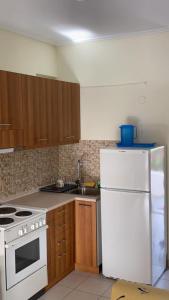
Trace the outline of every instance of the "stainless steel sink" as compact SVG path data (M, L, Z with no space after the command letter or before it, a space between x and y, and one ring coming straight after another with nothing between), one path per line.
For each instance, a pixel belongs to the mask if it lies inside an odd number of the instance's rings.
M79 187L77 188L72 190L67 193L80 195L91 196L96 196L100 195L100 190L97 188L89 188L83 187Z

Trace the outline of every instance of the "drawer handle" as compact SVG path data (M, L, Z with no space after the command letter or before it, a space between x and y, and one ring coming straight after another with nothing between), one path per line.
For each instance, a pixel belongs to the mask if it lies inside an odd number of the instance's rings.
M93 205L87 204L81 204L81 203L78 205L83 206L91 207Z

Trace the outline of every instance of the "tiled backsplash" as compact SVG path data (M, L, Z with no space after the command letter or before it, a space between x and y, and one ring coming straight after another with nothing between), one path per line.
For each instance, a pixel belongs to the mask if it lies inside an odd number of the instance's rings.
M104 141L98 140L100 141L92 140L82 140L79 144L67 145L59 146L59 161L58 176L66 181L73 181L77 179L77 163L78 159L82 160L82 165L81 169L82 173L82 179L86 181L87 180L93 180L97 181L100 176L99 149L104 148L109 146L113 146L114 141Z
M8 196L15 195L21 193L28 192L40 186L44 185L49 184L55 181L58 176L58 147L49 148L34 150L17 151L13 153L7 154L0 154L0 200L2 200Z
M112 141L93 141L82 141L78 144L65 145L57 147L41 149L20 151L8 154L0 154L0 200L2 200L9 196L28 192L42 186L55 182L57 178L62 178L66 181L73 181L77 179L77 160L82 159L82 176L84 180L99 180L99 150L102 148L113 145Z

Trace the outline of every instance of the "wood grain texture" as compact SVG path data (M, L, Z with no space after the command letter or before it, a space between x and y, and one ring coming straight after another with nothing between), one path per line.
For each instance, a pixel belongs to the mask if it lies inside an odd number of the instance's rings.
M47 290L68 274L74 269L75 254L74 245L75 241L74 234L74 202L73 202L47 213L47 223L49 227L47 241L48 273L48 285Z
M59 144L66 144L78 142L80 138L80 86L77 84L32 76L3 71L0 71L0 130L2 129L0 136L0 146L5 145L13 147L20 146L28 149L33 148L55 146ZM23 132L21 135L21 129Z
M80 85L78 84L66 82L59 81L58 83L59 111L59 143L62 144L66 144L75 143L79 141L80 137Z
M48 123L48 108L50 105L50 100L48 104L47 98L46 87L46 79L32 76L24 75L22 77L22 86L23 108L23 117L24 139L24 147L27 148L44 147L49 146Z
M0 148L9 147L21 147L23 144L23 134L21 133L22 129L22 109L23 109L22 105L21 82L21 76L20 74L4 71L0 71Z
M76 269L78 269L82 271L87 271L98 272L97 263L97 245L96 218L96 203L92 202L81 201L77 200L79 201L75 201L75 257Z

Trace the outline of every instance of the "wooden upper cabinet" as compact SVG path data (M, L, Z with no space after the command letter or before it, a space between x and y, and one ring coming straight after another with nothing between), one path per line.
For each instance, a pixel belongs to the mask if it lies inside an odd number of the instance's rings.
M0 71L0 148L13 147L22 146L23 141L22 120L22 105L21 82L21 75L15 73L4 71Z
M66 82L60 82L62 81L58 82L58 87L59 109L59 142L62 144L66 144L78 142L80 138L80 88L79 84L72 83Z
M48 129L49 143L51 146L55 146L58 145L59 141L59 108L58 104L59 100L58 95L58 82L57 80L53 80L47 79L46 82L46 93L48 109L47 108L48 117L47 115L48 121Z
M57 81L48 79L31 76L24 75L22 78L23 102L23 106L24 116L23 120L24 126L24 146L27 148L45 147L50 146L54 146L58 144L58 132L58 94Z
M79 142L80 138L80 85L75 83L71 83L71 127L72 133L74 136L74 142Z
M5 147L13 147L22 146L25 148L32 148L54 146L61 144L65 144L78 142L80 138L80 88L79 84L65 82L32 76L3 71L0 71L0 148Z
M23 105L23 116L24 138L24 147L29 148L48 146L49 141L48 132L47 115L48 117L47 110L47 105L45 85L45 79L32 76L23 75L22 78L22 83Z

